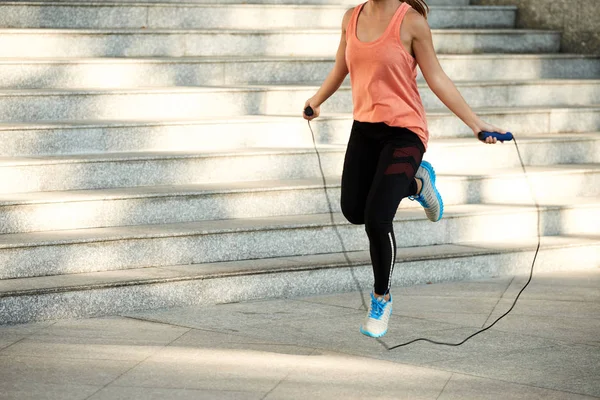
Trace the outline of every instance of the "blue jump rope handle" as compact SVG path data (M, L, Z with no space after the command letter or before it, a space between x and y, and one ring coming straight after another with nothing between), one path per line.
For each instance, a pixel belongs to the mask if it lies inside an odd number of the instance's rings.
M505 134L503 134L495 132L479 132L478 134L478 138L479 140L484 141L489 137L494 137L499 141L501 142L513 140L513 136L512 133L508 132Z
M310 117L310 116L314 115L314 113L313 109L309 106L305 108L304 113L305 115Z

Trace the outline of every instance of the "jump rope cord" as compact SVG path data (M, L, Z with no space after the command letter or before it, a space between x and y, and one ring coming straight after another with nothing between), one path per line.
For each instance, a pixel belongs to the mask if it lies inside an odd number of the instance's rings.
M376 339L383 347L389 351L415 343L422 341L434 344L455 347L460 346L472 338L490 329L511 312L516 305L518 300L523 292L528 286L532 280L535 262L537 258L541 243L541 227L540 208L536 198L533 186L530 181L515 137L513 140L519 158L520 164L529 187L533 201L536 207L537 215L537 245L534 257L532 262L528 279L517 295L514 301L509 309L492 323L468 336L458 343L443 342L425 338L418 338L398 345L390 346L381 339ZM361 289L360 283L355 274L353 265L348 256L342 237L334 220L332 204L330 200L320 154L317 148L315 135L309 120L308 125L311 132L314 150L317 157L326 199L329 211L330 221L335 232L340 242L346 263L350 267L350 271L357 288L360 293L363 307L368 310L367 304Z

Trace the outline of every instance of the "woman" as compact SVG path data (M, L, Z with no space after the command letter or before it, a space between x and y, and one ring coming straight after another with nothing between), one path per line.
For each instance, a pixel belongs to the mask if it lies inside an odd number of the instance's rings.
M392 297L389 291L395 258L396 244L393 229L393 220L401 199L407 197L420 203L431 221L438 221L443 215L443 203L435 184L435 173L430 163L422 160L429 138L424 108L417 88L416 77L418 64L428 85L442 102L477 134L482 131L507 133L483 121L472 111L440 66L433 47L431 32L426 19L428 8L423 0L368 0L367 2L347 11L343 17L341 38L334 67L316 94L306 102L305 107L312 107L312 116L302 115L309 121L319 116L321 106L341 85L349 72L351 79L354 121L349 140L342 174L341 207L344 215L352 224L364 224L370 244L370 253L374 275L374 286L367 316L360 330L365 336L378 337L385 335L392 310ZM488 137L485 143L496 144L496 138Z

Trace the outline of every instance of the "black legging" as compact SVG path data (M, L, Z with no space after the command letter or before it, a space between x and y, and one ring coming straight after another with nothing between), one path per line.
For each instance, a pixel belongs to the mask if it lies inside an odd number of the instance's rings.
M408 129L389 126L383 123L369 123L354 121L349 140L343 168L341 194L341 209L347 220L353 224L364 224L370 243L370 252L374 274L374 291L378 294L386 294L389 290L396 254L396 244L393 229L393 220L401 200L405 197L416 194L417 186L414 177L421 162L425 149L419 137Z

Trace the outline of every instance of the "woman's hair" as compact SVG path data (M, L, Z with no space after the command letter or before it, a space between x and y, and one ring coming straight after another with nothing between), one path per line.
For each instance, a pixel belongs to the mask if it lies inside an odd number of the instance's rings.
M402 0L405 2L418 12L425 18L427 19L427 15L429 12L429 8L425 1L426 0Z

